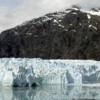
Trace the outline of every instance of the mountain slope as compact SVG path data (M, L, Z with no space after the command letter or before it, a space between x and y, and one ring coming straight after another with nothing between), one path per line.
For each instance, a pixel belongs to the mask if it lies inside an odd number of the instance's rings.
M86 12L83 12L78 9L68 9L63 12L57 12L49 14L46 15L37 19L34 19L30 21L26 22L21 25L11 29L4 31L0 34L0 57L18 57L37 58L35 57L46 59L91 59L100 60L100 16L98 16L99 11L93 11L95 12L91 14Z

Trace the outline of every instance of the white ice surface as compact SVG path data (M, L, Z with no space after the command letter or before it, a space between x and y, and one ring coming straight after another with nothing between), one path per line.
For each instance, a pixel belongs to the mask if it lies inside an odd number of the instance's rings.
M49 60L35 59L31 59L23 58L25 59L17 58L18 59L12 58L2 58L4 59L0 59L0 85L7 86L24 86L29 85L27 86L32 86L33 83L40 84L59 84L63 85L68 84L78 84L95 83L100 83L100 61L86 60Z

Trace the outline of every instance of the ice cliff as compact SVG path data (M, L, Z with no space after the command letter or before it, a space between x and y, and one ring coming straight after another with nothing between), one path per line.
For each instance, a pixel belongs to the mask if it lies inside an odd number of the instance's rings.
M1 59L0 60L0 85L7 86L31 86L43 84L59 84L63 85L68 84L79 84L96 83L100 83L100 63L99 61L87 60L47 60L37 59L33 59L23 58L25 59L17 58L18 59L12 58L3 58Z

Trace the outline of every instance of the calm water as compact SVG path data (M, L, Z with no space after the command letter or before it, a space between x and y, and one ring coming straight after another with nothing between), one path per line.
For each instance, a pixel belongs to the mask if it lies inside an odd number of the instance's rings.
M4 87L6 88L2 87L0 89L0 100L100 100L100 87L86 86L69 86L53 85L48 85L44 86L40 86L36 88L16 88Z

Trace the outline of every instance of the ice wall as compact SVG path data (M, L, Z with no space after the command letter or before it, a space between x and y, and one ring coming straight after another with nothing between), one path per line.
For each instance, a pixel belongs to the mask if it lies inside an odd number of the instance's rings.
M100 63L99 61L87 60L49 60L35 59L31 59L23 58L25 59L17 58L18 59L12 58L2 58L4 59L0 59L0 85L7 86L34 86L36 83L37 85L44 84L59 84L63 85L68 84L78 84L95 83L100 83Z

